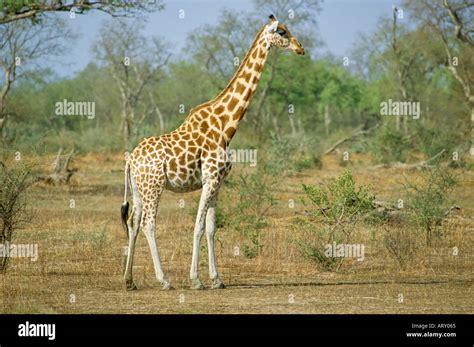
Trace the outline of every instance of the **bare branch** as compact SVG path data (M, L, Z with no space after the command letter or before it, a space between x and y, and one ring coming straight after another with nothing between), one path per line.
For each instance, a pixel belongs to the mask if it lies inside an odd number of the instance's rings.
M443 5L447 10L452 21L454 25L454 31L455 37L461 41L469 44L474 47L474 41L467 35L463 32L463 28L464 24L459 17L458 12L469 7L474 6L474 3L467 3L463 5L458 7L457 9L453 9L447 0L443 0Z
M39 16L47 12L72 12L76 14L83 14L89 11L94 10L104 12L114 17L127 17L134 16L141 12L151 12L163 9L163 4L161 0L150 1L146 0L136 1L92 1L83 0L79 1L74 1L65 5L60 1L50 1L28 2L17 5L14 1L10 4L4 4L0 11L0 24L5 24L29 18L35 20Z
M354 133L347 137L343 138L339 140L330 147L325 153L326 155L331 153L335 150L341 145L346 142L355 140L357 137L368 134L380 126L380 123L377 123L376 125L368 129L364 129L364 125L358 128Z
M398 162L377 165L372 167L372 169L385 168L392 168L409 169L407 170L414 169L418 169L430 168L433 166L428 163L430 163L442 155L446 150L445 148L438 153L432 157L427 160L423 161L417 163L409 164Z

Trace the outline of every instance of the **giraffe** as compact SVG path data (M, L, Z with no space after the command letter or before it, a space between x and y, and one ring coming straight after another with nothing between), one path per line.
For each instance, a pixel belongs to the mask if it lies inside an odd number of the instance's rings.
M213 289L226 288L217 273L214 245L217 193L223 180L228 174L232 165L227 149L249 105L258 85L270 48L275 47L290 50L299 55L304 55L304 49L300 43L290 32L286 26L270 15L270 22L262 26L241 64L224 90L212 100L191 109L181 126L170 133L155 137L144 138L125 160L125 185L124 202L121 209L122 220L128 239L128 250L124 278L127 290L137 289L132 276L132 267L136 240L139 230L143 230L151 252L156 278L164 290L173 289L163 272L155 237L157 210L160 198L165 189L175 192L191 192L202 188L194 229L191 267L190 271L191 289L201 289L205 288L198 277L198 264L201 239L205 231L207 241L209 262L209 274ZM130 186L133 205L130 215L127 194L128 186Z

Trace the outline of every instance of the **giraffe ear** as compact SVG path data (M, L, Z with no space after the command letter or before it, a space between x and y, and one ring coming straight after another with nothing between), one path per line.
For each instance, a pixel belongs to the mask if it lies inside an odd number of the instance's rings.
M277 20L273 20L271 24L267 25L267 32L270 33L275 33L277 29L278 25L278 21Z

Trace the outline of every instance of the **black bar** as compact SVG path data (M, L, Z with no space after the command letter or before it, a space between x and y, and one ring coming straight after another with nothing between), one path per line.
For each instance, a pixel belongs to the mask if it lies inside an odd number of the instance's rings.
M281 337L290 336L296 338L320 337L338 342L347 341L390 343L397 345L435 345L472 346L474 342L474 315L0 315L0 347L23 345L68 345L72 342L91 343L104 339L125 341L131 339L138 341L139 339L155 341L165 336L183 337L212 336L217 338L227 336L245 337L260 336ZM55 340L50 340L46 337L19 337L19 324L25 324L26 322L38 324L55 324ZM456 337L448 336L437 337L431 336L407 337L407 333L431 334L436 333L455 333Z

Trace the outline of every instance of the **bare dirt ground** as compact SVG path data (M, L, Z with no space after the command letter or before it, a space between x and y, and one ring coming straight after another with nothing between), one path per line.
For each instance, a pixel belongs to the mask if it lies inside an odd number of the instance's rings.
M324 158L323 170L311 169L284 179L276 193L278 204L272 209L262 236L263 253L252 260L233 252L246 241L243 234L224 226L218 230L217 253L219 270L227 290L189 291L188 271L190 267L194 204L200 193L184 194L165 193L160 204L157 234L158 245L166 273L176 290L163 292L155 280L151 258L144 236L140 234L135 258L134 275L139 290L127 293L122 278L123 254L126 238L120 223L119 213L123 191L122 156L111 154L80 156L73 165L79 169L69 187L36 184L30 194L32 204L30 223L17 233L14 243L38 243L39 257L35 262L25 259L13 259L6 274L0 275L0 310L4 313L470 313L474 312L473 240L474 222L473 172L459 171L461 180L452 197L462 209L443 223L445 233L440 241L419 253L410 266L401 271L382 245L383 227L357 227L356 241L366 243L365 261L347 260L337 273L321 271L299 253L295 240L302 238L292 226L295 218L303 216L304 206L298 202L301 196L301 183L322 183L344 170L333 157ZM370 184L378 199L396 201L400 193L400 182L416 174L396 169L367 169L367 158L360 156L353 159L352 170L358 184ZM209 286L207 270L207 251L203 241L201 257L201 280ZM231 203L232 189L225 189L220 199L221 204ZM295 199L295 208L288 208L288 199ZM237 175L242 168L237 166L230 175ZM452 255L453 246L459 249L459 255ZM180 208L180 199L184 199L184 208Z

